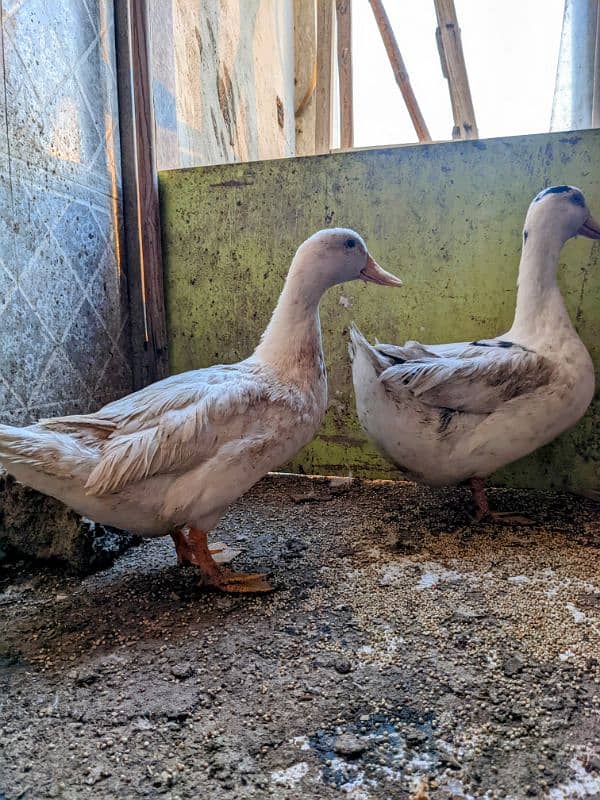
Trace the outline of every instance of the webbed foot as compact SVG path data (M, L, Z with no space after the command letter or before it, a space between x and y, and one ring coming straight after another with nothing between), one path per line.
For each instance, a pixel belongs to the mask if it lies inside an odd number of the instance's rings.
M511 526L531 526L536 524L534 520L526 516L509 512L492 512L489 506L485 489L485 481L481 478L472 478L469 482L475 506L475 514L472 519L476 523L484 523L489 522Z
M223 543L218 542L208 545L206 532L192 528L186 530L179 529L171 534L176 548L178 563L183 564L192 564L197 567L201 575L203 586L209 587L228 593L266 593L275 589L266 579L266 574L254 573L239 573L221 566L221 564L228 563L238 555L240 551L230 548Z

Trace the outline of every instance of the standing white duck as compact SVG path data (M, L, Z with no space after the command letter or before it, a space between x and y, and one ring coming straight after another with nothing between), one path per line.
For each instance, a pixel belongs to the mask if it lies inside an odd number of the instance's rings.
M284 464L313 438L322 421L328 400L318 305L322 294L333 285L357 279L389 286L400 286L401 281L385 271L372 259L362 238L350 229L321 230L302 244L295 255L275 311L253 355L240 363L215 366L175 375L101 408L97 413L44 420L25 428L0 426L0 462L17 480L58 499L86 517L145 536L173 535L179 561L197 565L206 584L230 592L267 591L271 588L264 575L235 573L218 565L212 557L206 535L217 523L228 506L268 472Z
M554 186L539 193L531 203L525 221L515 317L511 330L497 338L451 344L429 345L409 341L402 346L383 344L370 345L355 327L351 332L351 358L358 416L364 429L390 460L414 480L435 486L469 482L476 506L476 519L492 518L510 523L527 523L527 518L490 512L483 482L492 472L548 443L579 420L592 400L594 389L594 371L591 358L572 325L556 280L559 255L564 242L577 235L600 239L600 226L592 219L581 190L570 186Z

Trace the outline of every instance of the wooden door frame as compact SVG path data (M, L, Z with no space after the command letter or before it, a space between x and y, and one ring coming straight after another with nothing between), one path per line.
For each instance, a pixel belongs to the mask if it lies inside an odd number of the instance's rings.
M153 108L150 51L150 33L147 0L115 0L115 31L124 225L125 259L128 283L132 349L133 382L136 389L169 375L169 364L160 223L160 210L154 140L155 130Z

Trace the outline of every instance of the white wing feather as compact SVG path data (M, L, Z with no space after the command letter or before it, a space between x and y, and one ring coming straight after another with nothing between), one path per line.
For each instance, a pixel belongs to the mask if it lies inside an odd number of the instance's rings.
M553 370L546 358L517 345L496 345L492 343L481 346L465 344L441 347L425 356L393 364L380 373L380 379L393 393L408 391L426 405L480 414L491 413L502 404L518 396L532 392L550 382Z
M104 407L94 414L65 417L44 421L44 426L85 442L94 437L99 457L86 482L87 494L100 495L121 491L125 486L158 474L173 474L203 462L229 441L239 438L268 404L282 402L294 406L294 392L264 375L264 368L247 361L237 364L220 366L184 373L165 379ZM246 414L252 407L252 415Z

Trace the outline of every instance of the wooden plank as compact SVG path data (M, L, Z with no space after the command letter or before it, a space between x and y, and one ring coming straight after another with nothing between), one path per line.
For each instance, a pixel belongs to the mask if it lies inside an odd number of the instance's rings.
M354 140L353 133L353 83L352 60L352 0L336 0L337 38L337 51L339 82L340 108L340 144L342 149L349 149L353 147Z
M115 5L115 25L121 158L122 162L123 203L126 262L129 290L134 388L138 388L168 375L169 371L160 228L158 185L154 152L154 123L152 102L149 48L149 30L146 0L119 0Z
M331 99L332 69L332 40L333 18L333 0L317 0L317 76L315 94L316 98L315 119L315 154L329 153L331 144Z
M432 142L431 137L410 83L408 73L395 36L385 9L381 0L369 0L397 83L401 92L412 122L418 137L419 142Z
M436 35L443 73L448 82L450 97L454 120L454 126L452 134L454 139L473 139L478 138L478 132L463 51L460 30L453 0L434 0L438 25Z
M315 93L317 76L316 53L316 9L315 0L294 0L294 82L295 130L296 137L295 146L295 155L313 155L315 151Z

